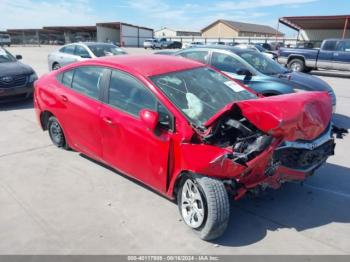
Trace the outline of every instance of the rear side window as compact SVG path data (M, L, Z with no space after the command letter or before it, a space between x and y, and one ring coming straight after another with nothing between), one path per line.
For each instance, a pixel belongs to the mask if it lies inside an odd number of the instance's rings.
M109 104L133 115L138 116L139 112L143 109L147 109L156 110L157 104L156 98L154 96L144 85L133 77L125 73L118 71L113 70L111 76L109 92Z
M74 73L74 70L72 70L64 72L61 79L61 83L65 86L67 87L71 87L73 77Z
M337 50L337 51L350 52L350 41L348 40L343 40L345 41L341 41L338 43Z
M75 51L75 55L79 56L83 58L91 58L91 57L88 51L84 47L77 45Z
M336 49L337 41L326 41L323 46L323 50L330 51L334 51Z
M200 62L205 63L207 62L208 54L208 52L206 51L187 51L189 52L184 52L180 54L179 55L186 58Z
M85 95L95 99L99 99L100 88L103 76L103 74L106 69L105 69L101 67L91 67L85 66L87 67L79 67L75 69L75 71L72 83L71 88Z

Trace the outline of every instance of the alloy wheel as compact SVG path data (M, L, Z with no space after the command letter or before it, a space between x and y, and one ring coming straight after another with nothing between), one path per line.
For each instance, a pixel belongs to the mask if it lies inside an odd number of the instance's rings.
M187 179L182 188L181 201L181 208L182 216L184 220L187 225L193 228L199 228L202 224L204 220L205 214L205 209L203 199L197 186L191 179Z

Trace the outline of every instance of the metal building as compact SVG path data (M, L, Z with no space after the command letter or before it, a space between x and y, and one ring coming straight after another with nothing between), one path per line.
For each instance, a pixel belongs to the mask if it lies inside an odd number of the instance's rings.
M350 21L350 15L337 15L335 16L301 16L287 17L283 17L279 19L279 23L283 24L297 31L298 31L298 40L302 41L319 42L319 43L328 38L350 38L350 33L349 29Z
M121 46L138 47L143 45L144 40L148 39L153 37L153 29L142 27L121 22L110 22L108 23L97 23L97 41L102 42L116 42L121 44Z

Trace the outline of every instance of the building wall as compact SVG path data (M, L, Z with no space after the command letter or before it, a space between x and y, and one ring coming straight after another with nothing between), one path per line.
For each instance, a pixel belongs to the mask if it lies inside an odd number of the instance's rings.
M143 46L143 43L146 39L153 38L153 30L144 29L140 28L139 31L139 46Z
M97 26L97 41L100 42L107 42L107 40L111 41L112 42L120 42L120 30L118 29L110 28L101 26Z
M324 39L331 38L342 38L343 32L343 30L301 30L300 33L299 38L300 40L309 41L323 41ZM346 37L346 38L350 38L350 30L347 30Z
M165 28L158 30L154 32L154 36L158 38L167 37L175 37L176 35L176 31L166 28Z
M177 31L176 34L176 36L180 37L183 36L201 36L201 33L199 32L183 31Z
M219 22L208 28L204 31L202 32L202 36L205 37L226 38L231 38L236 37L238 36L238 32L235 30L220 22Z
M135 47L142 46L144 41L145 40L153 37L153 30L149 30L141 28L139 28L135 26L131 26L122 24L121 27L121 37L122 45L125 46Z

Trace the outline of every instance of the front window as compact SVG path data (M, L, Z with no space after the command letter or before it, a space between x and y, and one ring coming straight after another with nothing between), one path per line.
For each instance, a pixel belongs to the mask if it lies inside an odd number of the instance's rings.
M120 48L114 45L108 44L101 44L99 45L93 45L89 46L89 48L96 57L100 57L109 56L120 55L125 54L127 53Z
M201 125L207 121L226 105L232 102L256 98L254 94L248 91L243 87L232 80L217 72L209 68L202 67L194 69L171 73L151 77L151 79L154 83L171 101L176 107L180 109L191 122L197 125Z
M10 53L5 50L0 48L0 63L13 62L17 61L15 60L17 59L10 54Z
M255 69L263 74L268 75L272 75L283 74L288 72L288 70L287 70L279 64L273 60L258 52L248 51L244 51L246 52L237 52L236 54L242 58L248 63L255 68Z

